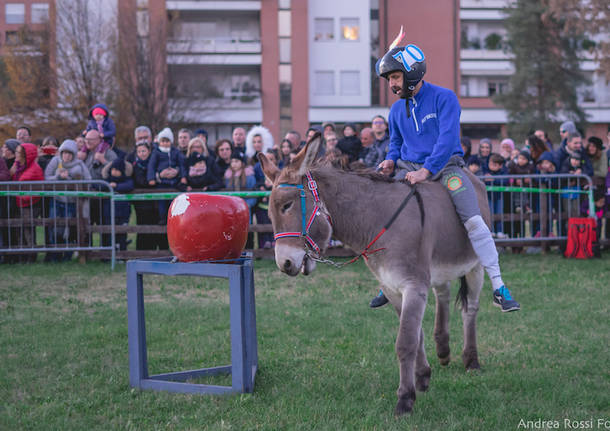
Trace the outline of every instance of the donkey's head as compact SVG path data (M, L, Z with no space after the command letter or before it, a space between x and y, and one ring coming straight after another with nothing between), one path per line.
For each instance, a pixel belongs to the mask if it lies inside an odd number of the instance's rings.
M266 176L274 185L270 196L268 213L271 220L276 241L275 250L275 257L278 268L287 274L294 276L300 271L306 275L315 270L315 263L310 256L320 256L325 252L332 234L332 228L323 206L319 199L316 183L310 175L309 170L318 154L321 141L319 132L307 144L290 164L281 171L266 158L264 154L258 154L262 169Z

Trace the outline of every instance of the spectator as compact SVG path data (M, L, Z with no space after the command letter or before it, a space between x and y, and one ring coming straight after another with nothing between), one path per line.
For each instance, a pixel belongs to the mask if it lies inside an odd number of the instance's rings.
M553 215L553 209L557 210L558 202L556 195L552 193L543 193L540 195L539 202L546 207L544 214L541 211L542 208L535 208L536 213L540 211L540 220L534 220L533 232L536 232L535 236L538 237L541 235L547 237L552 235ZM558 173L553 152L547 151L540 156L536 164L537 173L541 175L550 175ZM559 183L557 179L547 178L544 177L537 180L539 188L546 189L550 189L557 188ZM541 230L541 220L546 219L546 227L544 231Z
M594 189L593 198L595 214L592 214L589 208L589 199L583 199L581 206L581 217L591 217L595 215L597 220L596 225L596 238L598 243L602 237L602 223L607 214L606 195L606 191L605 187L598 187ZM608 232L606 232L606 236L608 236Z
M4 158L0 157L0 181L3 182L8 181L10 180L10 176L9 169L6 164ZM4 200L0 200L0 202L4 202Z
M325 141L325 146L326 152L336 149L338 149L337 147L339 140L336 134L329 134Z
M468 163L471 157L472 146L470 138L466 136L462 136L460 140L461 147L464 154L462 157L463 157L464 162Z
M57 155L52 158L46 167L45 172L45 180L53 181L92 180L89 170L82 160L78 159L78 146L74 140L65 140L59 148ZM76 210L76 197L58 196L51 200L49 212L49 218L72 218L77 217ZM65 244L76 241L76 228L65 224L62 228L61 224L54 224L49 235L49 244ZM49 253L44 261L65 261L70 260L72 256L72 252L60 252L58 253Z
M516 163L512 163L508 168L508 173L511 175L532 175L535 171L535 167L531 160L530 153L526 151L521 151L517 159ZM512 211L519 213L523 212L530 213L532 212L528 194L526 193L520 192L513 195L512 204ZM515 178L513 184L517 187L531 187L531 178Z
M195 131L195 137L200 139L204 144L207 150L208 157L213 157L211 158L215 159L214 150L213 144L208 141L208 133L205 129L201 128L200 128Z
M224 179L224 175L227 169L229 168L231 160L231 155L233 151L233 147L230 141L226 139L222 139L217 141L215 147L216 159L214 163L214 175L218 178Z
M247 159L247 164L253 166L258 161L257 156L260 152L264 153L269 149L274 148L273 138L268 129L262 126L253 126L248 132L246 139L246 148L245 152Z
M322 133L323 131L322 127L319 125L313 125L308 128L308 129L306 133L306 137L305 142L301 143L304 147L304 144L310 141L316 133Z
M578 132L574 123L574 122L570 121L566 121L560 125L560 147L561 147L565 146L568 138L568 135L571 134L578 133Z
M46 136L43 140L42 144L38 151L38 159L37 161L43 172L50 161L56 154L59 146L59 142L55 137L51 136Z
M350 163L357 160L359 155L362 148L362 144L360 140L357 135L357 126L353 123L345 123L343 130L343 138L339 140L337 147L345 154L348 155Z
M379 158L375 156L377 155L375 148L373 146L375 140L375 136L373 132L372 128L365 127L361 130L360 135L360 139L362 146L362 148L358 157L367 167L371 167L375 168L385 158L381 158L378 162L377 160ZM374 163L367 163L365 160L368 155L370 159L375 159Z
M102 140L95 151L99 153L104 153L114 145L116 130L115 124L109 115L109 111L106 105L100 103L93 106L89 113L89 120L86 129L83 133L84 135L91 130L97 130Z
M81 152L82 151L86 144L85 137L81 135L79 135L73 140L76 142L77 146L78 152Z
M580 195L577 193L568 193L561 193L562 202L562 206L564 213L564 218L562 224L562 232L567 233L567 220L571 217L578 217L580 209ZM573 152L566 157L562 163L560 169L560 173L566 174L579 175L583 174L584 162L579 152ZM567 187L563 181L562 189L567 190L579 190L581 187L581 179L571 179L567 181ZM570 137L568 137L568 145L570 141Z
M226 171L224 177L225 189L229 191L244 191L255 190L256 182L254 175L254 171L252 166L246 166L246 156L242 151L235 149L231 155L230 166ZM253 209L257 202L257 198L244 198L244 200L248 206L250 214L250 222L252 222ZM245 248L249 249L253 248L254 243L253 240L254 238L252 232L249 232Z
M476 157L470 157L469 161L467 166L471 173L472 173L477 176L483 176L483 172L482 168L480 164L480 160Z
M288 132L285 136L285 139L287 139L291 141L293 149L301 147L301 136L299 132L293 130Z
M488 169L489 163L489 159L491 152L492 147L491 140L487 138L483 138L479 144L478 154L472 155L467 163L470 164L471 159L478 158L479 164L484 174L490 170Z
M186 156L186 158L190 157L194 153L196 152L200 154L209 159L210 158L210 154L208 150L207 145L205 145L204 141L199 138L200 137L195 137L189 141Z
M107 164L103 169L102 174L104 178L110 185L113 189L115 193L125 194L130 192L134 189L133 168L131 164L123 159L118 158ZM131 212L130 201L115 201L114 206L114 222L115 226L123 226L128 225ZM119 233L115 235L116 239L116 245L119 250L127 250L127 233ZM104 200L104 204L103 208L105 220L111 220L111 206L109 200Z
M279 160L278 166L281 170L290 163L290 154L294 148L292 142L288 139L283 139L280 145L279 156Z
M603 142L599 137L593 136L588 138L589 144L587 148L587 154L590 158L593 169L593 182L596 187L600 187L604 185L606 176L608 172L609 163L608 162L608 158L603 150Z
M533 163L536 163L539 157L545 152L552 150L545 143L544 141L540 139L534 134L528 136L526 142L526 146L531 156Z
M141 139L136 142L135 160L132 162L133 172L134 187L138 189L145 189L152 188L147 179L148 164L149 164L151 152L151 146L147 139L141 136ZM142 201L134 201L133 204L135 212L137 225L157 225L159 221L159 213L156 202L151 200L146 200ZM163 245L164 241L160 241L161 234L138 233L136 239L136 250L156 250L158 245ZM152 134L150 134L150 140L152 140ZM136 139L138 137L136 128Z
M268 197L264 197L259 199L255 207L254 214L255 215L257 224L271 224L271 221L268 215ZM256 188L262 191L271 191L273 184L264 175L259 162L254 166L255 176L257 181ZM259 248L268 249L274 247L274 240L272 232L258 232L258 244ZM275 150L271 149L266 151L266 156L269 162L277 166L277 155Z
M19 237L17 245L21 248L33 248L36 244L36 238L35 227L32 220L41 216L41 210L40 197L32 196L20 196L16 198L16 216L20 218L25 225L23 229L17 229ZM15 152L15 161L10 170L12 181L44 181L44 173L36 161L37 155L37 149L34 144L26 143L22 143L17 148ZM26 262L36 262L36 253L29 254L23 255L20 260Z
M117 157L116 153L108 147L103 153L98 151L97 150L102 143L102 140L97 130L92 129L87 132L85 138L85 147L86 157L84 158L84 162L90 172L92 179L103 179L102 172L103 167L108 163L115 160Z
M553 150L553 146L551 141L548 136L548 134L543 130L539 129L534 132L534 133L540 140L544 142L544 143L548 148L548 149L552 151Z
M223 185L222 181L214 175L213 170L212 161L201 153L194 150L189 156L186 163L188 185L187 190L188 191L195 189L206 191L215 191L221 189ZM194 138L198 141L201 142L198 138Z
M20 142L21 143L31 143L32 141L31 131L29 127L22 125L17 129L16 134L16 140Z
M593 176L593 168L588 158L584 153L582 146L582 138L579 132L572 132L567 134L567 138L565 140L565 145L563 142L555 152L555 160L561 171L565 161L568 157L573 155L578 157L582 166L582 172L587 175Z
M135 142L134 149L126 156L126 160L134 165L137 155L138 144L148 144L149 152L152 150L153 138L152 133L149 127L145 126L139 126L134 129L134 136ZM135 188L140 188L137 184Z
M332 122L324 122L322 125L322 132L324 139L328 133L332 132L336 132L336 127L334 123Z
M233 130L232 135L232 148L238 149L243 152L245 152L246 148L245 149L246 141L246 132L244 128L242 127L237 127Z
M512 161L513 163L513 158L511 156L512 152L515 148L515 145L513 140L509 138L508 138L501 140L500 147L500 152L499 154L507 161L507 165L509 165Z
M10 197L0 197L0 220L5 220L8 216L9 201ZM0 182L10 181L10 176L9 169L6 164L4 158L0 157ZM8 228L4 226L0 226L0 248L4 248L8 246ZM0 255L0 263L4 263L5 259L3 255Z
M20 144L19 140L13 139L9 139L5 141L5 142L2 148L2 156L6 164L9 171L13 165L15 161L15 153L17 148Z
M189 143L193 137L193 133L190 129L184 128L179 130L178 135L178 150L182 153L185 158L189 156L187 155Z
M504 175L508 174L505 164L505 160L498 153L492 153L487 157L488 161L488 168L483 177L484 182L488 185L499 186L503 186L507 185L507 180L503 179L494 179L495 176ZM492 216L504 214L504 192L489 191L488 194L490 208ZM495 237L502 239L508 237L503 231L503 220L496 220L494 225Z
M378 151L382 152L384 155L384 159L389 149L390 137L388 131L388 124L385 118L381 115L376 115L372 120L372 128L375 135L375 142L374 144Z

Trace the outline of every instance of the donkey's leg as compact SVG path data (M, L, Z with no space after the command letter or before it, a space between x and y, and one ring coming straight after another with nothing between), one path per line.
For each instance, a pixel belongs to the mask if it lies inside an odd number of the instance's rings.
M400 383L397 391L398 401L395 410L395 415L398 416L408 413L412 410L416 397L415 388L415 364L417 355L420 345L421 326L427 298L427 292L428 288L423 282L410 282L403 293L402 304L402 309L398 334L396 342L396 350L399 362L400 378Z
M482 265L478 264L471 272L465 275L468 288L467 298L468 302L466 309L462 309L462 313L464 340L464 344L462 356L463 362L467 370L475 369L479 369L476 335L476 320L479 307L479 297L484 281L484 274Z
M432 287L436 298L436 307L434 333L434 337L436 344L436 349L440 364L445 365L449 364L450 360L449 333L450 292L450 283Z
M420 335L419 346L417 353L416 360L416 368L415 373L416 381L416 389L422 392L428 391L431 374L431 368L428 362L425 351L424 342L424 332L422 327L420 331Z

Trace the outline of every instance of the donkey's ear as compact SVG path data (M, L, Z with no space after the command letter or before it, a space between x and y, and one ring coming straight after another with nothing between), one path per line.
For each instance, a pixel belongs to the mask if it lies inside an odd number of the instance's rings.
M261 165L263 172L268 179L273 183L277 177L280 171L277 166L270 162L268 158L267 158L262 152L258 154L258 159Z
M321 143L321 135L318 131L300 151L295 158L291 163L296 168L298 175L305 175L315 160L318 156Z

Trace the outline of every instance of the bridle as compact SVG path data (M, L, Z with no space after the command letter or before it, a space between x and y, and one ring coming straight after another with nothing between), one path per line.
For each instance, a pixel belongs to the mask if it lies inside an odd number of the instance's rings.
M306 210L306 194L303 184L294 184L286 183L278 184L277 187L292 187L300 190L300 198L302 227L301 232L279 232L274 235L275 240L291 237L297 237L304 238L307 244L319 257L321 249L309 234L311 228L317 216L321 214L322 203L319 197L317 184L309 171L305 173L307 181L308 187L312 194L314 199L314 207L311 215L307 219ZM331 217L327 214L325 214L330 225L332 226Z

